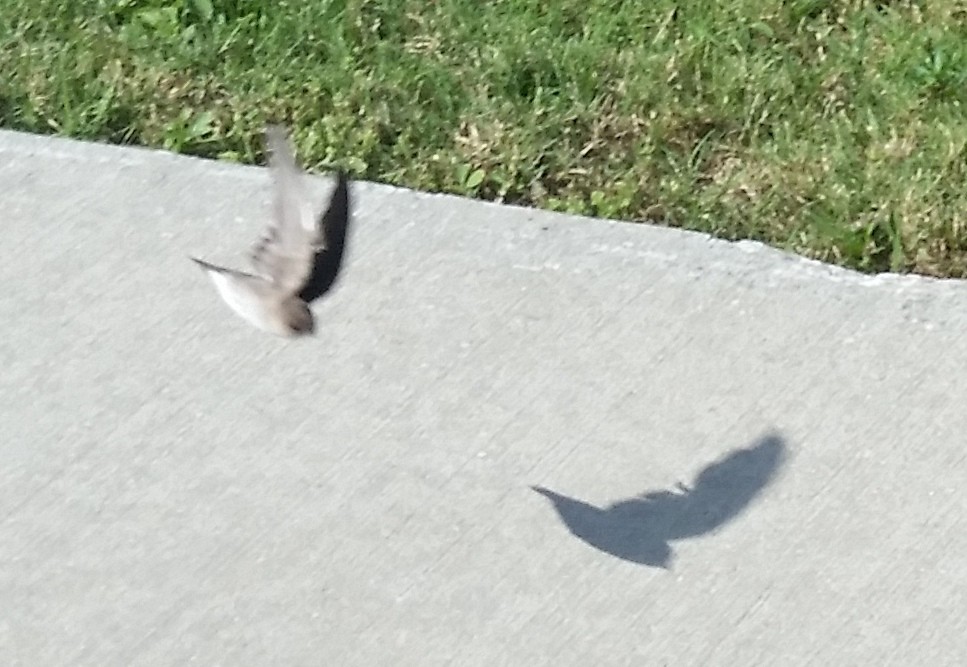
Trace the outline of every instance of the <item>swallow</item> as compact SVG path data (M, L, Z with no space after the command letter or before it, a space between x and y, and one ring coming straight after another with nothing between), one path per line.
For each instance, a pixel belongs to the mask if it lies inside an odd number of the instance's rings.
M305 186L304 175L298 166L285 130L278 126L269 126L265 133L274 190L272 220L258 242L254 244L249 254L253 273L222 267L191 257L210 277L223 300L246 321L264 331L286 337L309 335L315 331L315 320L309 304L330 290L337 281L345 249L349 217L348 181L344 172L337 171L336 184L327 208L320 218L316 217Z

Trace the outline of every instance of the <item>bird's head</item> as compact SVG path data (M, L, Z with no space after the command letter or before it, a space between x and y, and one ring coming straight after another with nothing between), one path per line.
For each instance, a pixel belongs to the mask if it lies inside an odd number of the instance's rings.
M288 326L294 335L308 335L314 333L315 325L313 314L306 303L300 299L293 297L284 302L284 306L286 321Z

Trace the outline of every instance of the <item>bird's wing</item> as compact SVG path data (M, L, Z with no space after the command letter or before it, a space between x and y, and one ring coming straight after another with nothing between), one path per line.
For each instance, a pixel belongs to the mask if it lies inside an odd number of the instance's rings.
M323 236L323 247L315 255L311 271L299 293L299 297L308 304L325 293L335 284L339 274L344 254L348 227L350 206L348 188L348 178L341 170L337 175L336 185L327 208L321 219L321 229Z
M306 189L303 175L296 163L294 155L284 129L278 126L269 126L266 131L266 142L269 154L269 163L274 185L273 219L260 241L253 248L251 254L252 265L257 273L274 283L280 291L291 294L300 290L310 273L314 257L319 245L322 241Z
M273 285L260 277L215 265L192 257L191 259L204 269L212 280L219 294L231 309L251 324L261 329L272 330L278 328L270 319L272 311L271 305L273 301L278 299L278 294Z

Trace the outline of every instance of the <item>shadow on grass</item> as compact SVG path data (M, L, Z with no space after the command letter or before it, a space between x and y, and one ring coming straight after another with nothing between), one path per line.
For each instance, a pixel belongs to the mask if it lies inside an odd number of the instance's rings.
M669 542L703 535L721 527L740 514L774 478L785 459L786 449L784 440L771 434L749 447L736 450L703 468L690 490L679 483L674 491L650 491L602 509L540 486L530 487L552 502L561 519L572 534L599 550L630 562L668 569L673 554Z

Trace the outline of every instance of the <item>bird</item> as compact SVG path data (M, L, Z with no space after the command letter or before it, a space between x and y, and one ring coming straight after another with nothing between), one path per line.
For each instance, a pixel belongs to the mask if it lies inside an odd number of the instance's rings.
M315 319L309 305L331 289L337 281L343 261L350 215L350 204L348 178L344 171L337 169L335 186L326 211L318 219L306 190L303 173L298 166L286 131L282 126L269 125L264 132L274 190L272 219L265 231L249 252L252 273L219 266L195 257L189 257L208 274L222 298L236 314L262 331L289 338L309 335L315 332Z
M630 562L668 570L673 556L670 542L712 533L740 514L775 477L786 456L784 440L772 433L749 447L735 450L724 457L708 465L700 472L691 488L679 483L674 490L651 491L616 502L604 508L561 494L542 486L531 486L532 490L550 500L562 521L571 534L600 551Z

